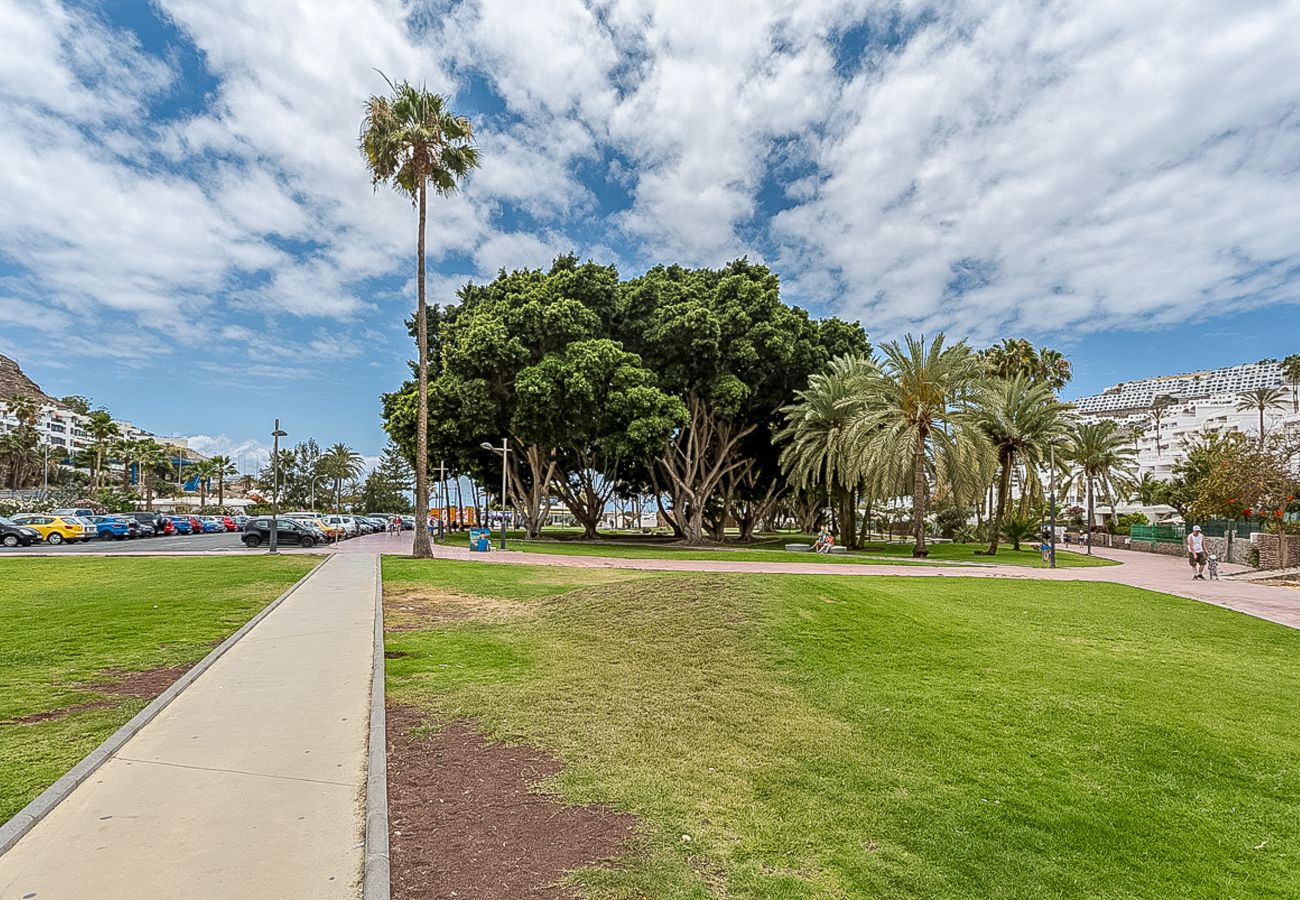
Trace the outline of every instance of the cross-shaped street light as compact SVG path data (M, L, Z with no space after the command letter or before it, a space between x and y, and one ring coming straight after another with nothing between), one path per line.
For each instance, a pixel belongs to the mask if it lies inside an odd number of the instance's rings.
M502 523L500 546L501 551L506 549L506 525L505 518L507 483L508 452L511 452L508 446L508 438L503 437L503 445L499 448L495 447L488 442L484 442L480 445L482 449L501 454L503 462L502 489L501 495Z

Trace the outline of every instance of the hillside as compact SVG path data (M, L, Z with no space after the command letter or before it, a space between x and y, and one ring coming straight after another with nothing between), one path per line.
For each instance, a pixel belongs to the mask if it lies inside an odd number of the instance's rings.
M52 402L58 402L44 393L39 386L24 373L17 362L4 355L0 354L0 402L7 402L17 396L25 396L30 398Z

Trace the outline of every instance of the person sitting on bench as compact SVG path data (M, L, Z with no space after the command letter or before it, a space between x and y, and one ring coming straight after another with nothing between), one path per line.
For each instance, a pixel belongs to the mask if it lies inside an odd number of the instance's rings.
M828 554L831 552L831 548L835 545L835 540L833 534L827 529L823 529L819 534L817 539L813 547L814 552Z

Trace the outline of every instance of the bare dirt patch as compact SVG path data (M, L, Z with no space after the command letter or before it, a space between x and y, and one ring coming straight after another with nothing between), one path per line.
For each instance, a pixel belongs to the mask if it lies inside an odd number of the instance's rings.
M92 701L30 714L13 719L0 721L0 725L30 725L60 719L79 712L94 709L108 708L115 705L115 701Z
M97 692L114 696L153 699L168 688L190 669L190 665L170 667L162 667L138 672L115 669L104 669L99 673L107 680L87 686Z
M73 685L79 689L105 695L113 699L93 700L29 714L15 719L0 721L0 725L28 725L61 719L83 711L113 707L123 698L152 699L164 691L189 670L190 665L171 667L161 667L140 672L117 669L104 669L98 674L106 680Z
M537 607L516 600L459 594L431 589L397 590L384 597L385 629L391 631L407 631L424 629L436 625L473 620L499 622L534 615Z
M412 733L422 722L418 709L394 704L387 709L388 781L393 897L397 900L442 900L446 898L505 900L570 898L576 893L560 883L567 872L619 856L631 835L635 818L599 807L566 805L532 789L539 781L560 771L560 762L531 746L493 744L465 723L453 723L434 734Z

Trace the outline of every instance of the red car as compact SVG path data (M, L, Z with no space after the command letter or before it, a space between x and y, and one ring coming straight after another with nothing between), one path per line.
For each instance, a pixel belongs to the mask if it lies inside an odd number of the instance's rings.
M170 517L163 517L161 521L162 523L162 530L160 534L170 536L176 533L175 525Z
M191 515L185 515L180 517L183 518L190 522L192 529L192 534L196 535L200 535L204 533L204 523L199 517Z
M240 530L232 517L224 515L216 516L221 520L225 527L227 532L235 532Z

